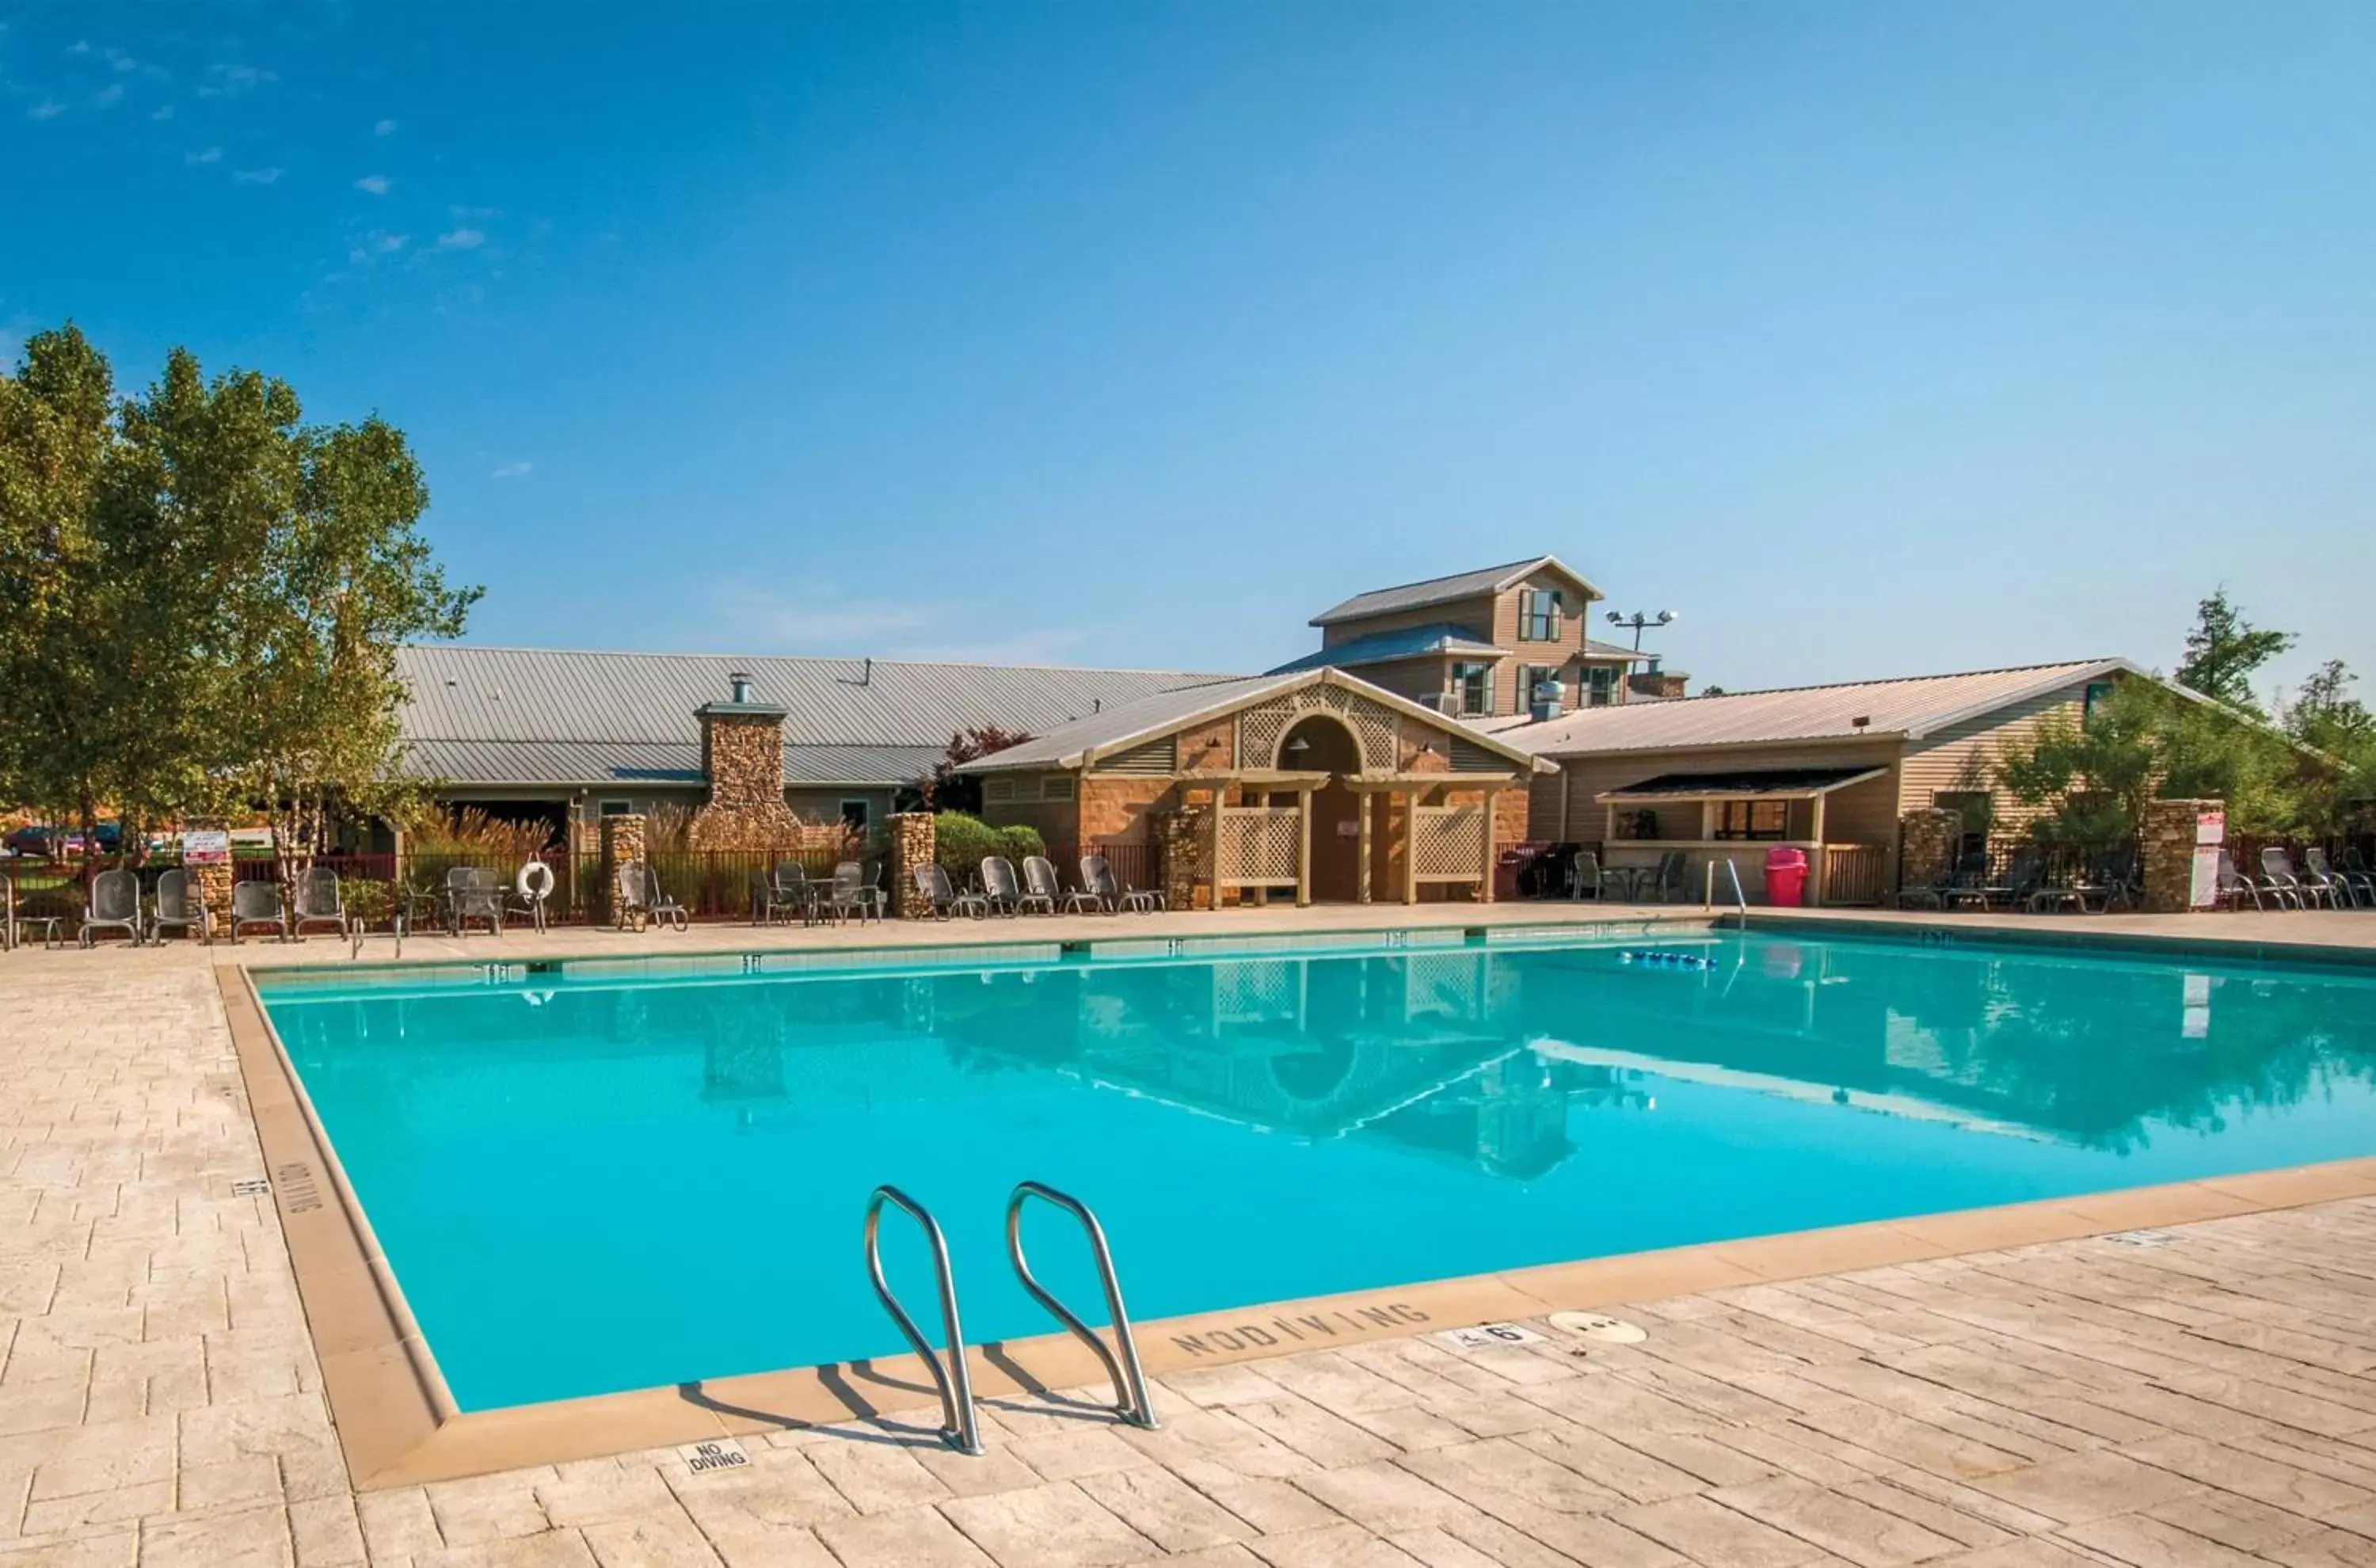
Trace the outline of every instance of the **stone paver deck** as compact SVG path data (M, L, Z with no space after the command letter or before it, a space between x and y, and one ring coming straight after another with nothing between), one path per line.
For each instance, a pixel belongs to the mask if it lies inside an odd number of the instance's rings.
M1455 1352L1427 1335L1167 1375L1155 1394L1165 1428L1140 1433L1064 1397L997 1397L984 1412L990 1455L969 1460L940 1448L923 1417L748 1436L749 1467L695 1474L670 1450L359 1494L350 1490L276 1213L232 1184L265 1173L208 956L167 952L0 955L0 1568L372 1563L383 1568L706 1564L1051 1566L1163 1561L1210 1568L1864 1565L2376 1564L2376 1199L2353 1199L2170 1229L2161 1245L2085 1239L1669 1298L1623 1309L1650 1334L1635 1347L1582 1341L1541 1324L1542 1344Z

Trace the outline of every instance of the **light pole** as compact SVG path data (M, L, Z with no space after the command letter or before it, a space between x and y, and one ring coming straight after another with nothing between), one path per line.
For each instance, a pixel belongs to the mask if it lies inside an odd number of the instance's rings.
M1664 627L1680 619L1679 612L1669 610L1660 610L1654 617L1636 611L1630 618L1613 610L1607 613L1606 621L1621 629L1630 627L1634 632L1633 651L1640 653L1643 630L1653 627Z

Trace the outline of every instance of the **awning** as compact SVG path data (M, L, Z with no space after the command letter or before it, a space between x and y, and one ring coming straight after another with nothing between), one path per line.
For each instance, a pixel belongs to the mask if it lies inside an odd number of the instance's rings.
M1675 800L1740 800L1811 798L1884 775L1886 766L1844 766L1824 768L1782 768L1693 774L1683 773L1661 775L1598 794L1598 801L1610 803L1654 802Z

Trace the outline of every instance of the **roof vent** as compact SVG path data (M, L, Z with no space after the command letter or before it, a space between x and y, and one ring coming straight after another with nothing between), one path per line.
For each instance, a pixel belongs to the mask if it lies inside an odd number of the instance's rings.
M1852 718L1850 723L1852 728L1860 729L1869 727L1871 721L1870 715L1859 715Z
M752 702L752 678L748 673L737 671L730 674L732 702L739 705Z

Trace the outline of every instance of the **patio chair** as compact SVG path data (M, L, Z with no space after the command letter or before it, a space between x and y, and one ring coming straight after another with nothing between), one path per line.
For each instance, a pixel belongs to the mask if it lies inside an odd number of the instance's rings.
M0 874L0 952L12 949L24 940L26 932L36 927L42 930L45 947L56 946L59 941L60 918L53 915L31 915L21 912L17 905L17 887L13 878Z
M504 913L502 891L492 871L477 866L455 866L446 872L445 895L447 927L453 937L461 938L469 921L484 921L491 934L501 937Z
M1165 897L1159 890L1142 890L1121 884L1114 873L1109 858L1103 855L1084 855L1079 861L1084 890L1095 897L1108 909L1151 913L1169 908Z
M2295 873L2288 851L2280 847L2270 846L2263 849L2260 855L2263 889L2278 893L2281 908L2285 900L2290 900L2294 908L2306 909L2313 903L2329 897L2330 890L2315 887L2306 883Z
M1028 856L1022 867L1029 897L1044 903L1052 914L1061 907L1065 912L1097 911L1103 908L1101 900L1085 890L1066 891L1051 861L1043 856Z
M291 935L301 941L308 926L327 926L344 939L350 934L350 920L344 908L341 886L337 872L317 866L309 870L299 883L291 921Z
M1985 851L1976 850L1960 855L1955 868L1942 887L1942 899L1945 909L1974 908L1985 909L1990 900L1988 857Z
M290 926L279 885L270 880L235 882L232 891L231 935L233 945L238 944L243 931L251 926L265 926L276 931L284 942L290 939Z
M132 872L119 869L100 873L92 881L89 903L80 925L79 945L90 948L98 931L122 930L135 946L142 942L142 915L138 882Z
M860 861L850 861L838 862L826 900L826 910L834 919L847 921L854 917L862 921L871 914L880 914L873 896L876 890L870 885Z
M2355 869L2353 862L2358 857L2356 848L2344 850L2344 864L2338 868L2333 864L2322 847L2306 850L2306 861L2312 870L2332 876L2343 886L2354 907L2376 907L2376 875L2363 869Z
M2376 868L2371 868L2363 853L2356 845L2346 846L2342 854L2343 874L2353 879L2368 892L2372 901L2376 901Z
M1656 866L1649 874L1639 879L1633 889L1635 901L1654 900L1663 903L1683 897L1686 891L1687 853L1681 850L1669 850L1662 853Z
M639 915L655 926L683 932L689 930L689 909L664 891L653 868L646 861L638 860L623 863L618 870L619 897L615 912L618 926L624 930L630 915Z
M2259 884L2242 874L2237 867L2230 852L2223 848L2219 852L2216 870L2215 902L2230 909L2238 909L2248 897L2257 910L2263 908L2263 890Z
M753 878L753 924L767 924L797 915L805 925L814 920L817 888L808 881L803 865L795 861L778 861L767 875Z
M196 931L208 946L212 938L211 916L199 887L186 870L175 869L162 873L156 886L150 919L150 937L160 944L167 930Z
M2137 885L2137 852L2132 847L2111 850L2099 857L2081 883L2074 885L2082 895L2083 911L2089 897L2098 899L2100 912L2109 912L2116 907L2136 908L2141 900L2141 891Z
M1598 851L1584 850L1578 852L1570 864L1568 878L1568 897L1574 900L1589 896L1599 901L1607 901L1611 896L1623 890L1624 878L1620 873L1603 867Z
M2322 846L2307 846L2304 850L2302 877L2307 885L2324 888L2330 906L2336 908L2357 908L2361 901L2360 889L2333 867Z
M918 892L927 899L935 919L947 919L952 913L966 914L978 918L990 912L989 901L980 893L956 891L944 867L935 863L913 867L912 878Z
M983 891L992 912L1011 916L1020 912L1026 901L1014 865L1003 856L983 857L980 863Z

